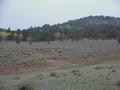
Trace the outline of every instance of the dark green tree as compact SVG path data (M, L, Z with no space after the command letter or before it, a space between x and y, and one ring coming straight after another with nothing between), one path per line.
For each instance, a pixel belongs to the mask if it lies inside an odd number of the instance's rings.
M18 29L16 33L17 34L15 39L16 43L18 43L19 44L21 40L20 39L20 29Z
M27 41L28 35L29 37L29 32L25 30L23 30L22 33L22 41Z
M1 35L0 34L0 43L3 39Z
M118 43L120 43L120 37L118 40Z
M10 26L6 32L9 33L11 32L11 29Z

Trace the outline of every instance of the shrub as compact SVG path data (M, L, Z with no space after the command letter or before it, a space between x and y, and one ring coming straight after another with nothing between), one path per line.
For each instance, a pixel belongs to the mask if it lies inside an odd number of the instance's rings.
M80 77L81 73L80 75L79 70L72 70L71 73L72 71L73 75L79 75Z
M118 81L117 84L117 86L120 86L120 81Z
M34 90L34 86L33 88L34 85L32 81L26 81L28 82L23 81L23 82L18 88L18 90Z
M118 40L118 43L120 43L120 37Z
M28 39L29 45L32 45L32 38L30 36Z
M23 86L18 90L35 90L31 87L27 86Z
M116 71L117 70L112 70L112 73L115 73Z
M20 38L18 34L15 39L16 43L20 44L18 43L20 43Z
M29 41L29 45L32 45L32 41Z
M44 75L43 74L39 74L35 76L38 77L40 79L44 79Z
M104 67L98 66L97 67L96 65L95 70L99 70L103 68Z
M1 84L3 83L0 81L0 90L4 90Z
M0 43L3 39L1 35L0 34Z
M57 72L50 72L50 76L53 77L57 76Z
M106 68L111 69L113 68L113 66L109 66Z
M93 47L93 44L91 44L91 47Z
M65 73L61 73L61 75L65 77L66 76L68 75Z
M18 79L17 80L21 78L19 76L15 76L17 77L14 77L14 79Z

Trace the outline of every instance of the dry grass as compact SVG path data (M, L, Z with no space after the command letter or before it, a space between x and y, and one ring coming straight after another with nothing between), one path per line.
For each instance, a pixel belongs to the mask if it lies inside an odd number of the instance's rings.
M0 34L2 37L6 37L6 36L10 35L10 33L2 32L0 32Z
M114 40L82 40L77 42L68 41L58 42L60 41L51 42L50 44L46 44L46 42L36 43L34 43L31 45L28 43L23 42L19 44L17 44L14 42L4 42L0 43L0 50L2 51L0 54L0 65L3 65L3 67L0 67L1 71L3 70L5 71L9 71L10 67L6 69L5 65L12 66L17 70L17 71L21 68L23 68L20 70L28 70L31 68L35 68L33 67L39 65L38 69L37 70L44 70L47 66L47 71L42 74L38 71L37 72L21 73L17 76L12 75L8 76L2 76L2 87L4 87L4 90L18 90L22 89L35 90L69 90L100 90L120 90L119 86L119 82L118 80L120 77L120 62L120 58L116 57L120 55L120 45ZM63 68L66 70L61 71L57 71L59 64L67 63L64 65L68 65L75 62L72 61L76 61L77 59L77 65L73 65L69 66L71 68ZM52 64L52 69L48 68L49 64ZM54 65L56 65L57 69L53 69ZM102 65L96 65L100 63L102 63ZM80 62L80 65L78 65L78 61ZM107 66L106 63L111 65ZM105 59L101 59L102 56ZM15 67L15 65L19 67L16 68ZM112 61L114 61L114 65ZM21 63L23 67L21 67ZM110 55L110 58L106 58L109 57ZM85 66L88 65L89 63L89 66Z
M35 86L34 81L35 80L28 79L30 80L23 80L19 86L18 84L18 90L34 90L34 84Z

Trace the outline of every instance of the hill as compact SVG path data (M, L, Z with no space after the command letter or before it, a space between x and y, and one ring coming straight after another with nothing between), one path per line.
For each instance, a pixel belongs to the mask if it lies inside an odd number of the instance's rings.
M6 29L0 28L0 32L5 31L6 31Z
M36 27L32 27L32 25L30 28L21 30L19 29L16 31L15 32L19 34L21 34L23 42L24 41L25 41L29 38L31 38L32 41L45 41L62 40L69 40L67 39L77 40L77 41L81 39L87 38L88 39L100 39L98 38L105 39L116 39L120 38L120 18L116 17L104 16L100 15L102 16L90 16L74 20L70 20L67 22L66 22L59 24L52 25L46 24L41 27L40 26ZM10 27L8 30L10 31ZM0 30L3 31L3 29Z
M120 25L120 18L113 17L107 16L89 16L87 17L86 17L74 20L69 20L68 22L61 24L64 25L69 25L73 27L83 27L93 25L93 26L102 25L111 25L116 26Z
M56 33L58 38L59 36L59 39L65 40L66 39L70 39L77 40L85 38L94 39L102 38L103 39L115 39L120 37L120 18L107 16L89 16L87 17L86 17L74 20L70 20L67 22L60 24L52 25L46 24L41 27L32 27L25 30L28 31L32 31L33 39L34 40L40 41L41 40L48 40L48 39L52 40L56 39ZM35 33L36 32L38 33Z

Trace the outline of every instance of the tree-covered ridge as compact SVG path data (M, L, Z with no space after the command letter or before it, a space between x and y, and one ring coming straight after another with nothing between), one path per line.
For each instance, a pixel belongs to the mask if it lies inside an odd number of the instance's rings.
M75 40L79 40L84 38L93 39L100 39L98 38L105 39L115 39L120 38L120 18L113 17L107 16L89 16L87 17L86 17L74 20L70 20L67 22L60 24L52 25L46 24L41 27L40 26L36 27L31 27L27 29L21 30L18 29L17 31L11 32L11 36L8 37L11 37L12 35L12 39L9 40L11 40L16 38L21 40L24 41L46 41L61 40L69 40L67 39ZM8 32L10 29L9 27ZM15 32L15 36L14 34Z
M115 25L119 25L120 23L120 18L118 18L107 16L88 16L90 17L85 17L80 19L72 20L69 21L63 24L68 24L74 26L80 26L84 25L82 26L93 25L99 25L103 24L101 25L105 24L110 25L110 24Z
M0 32L5 31L8 29L0 28Z

